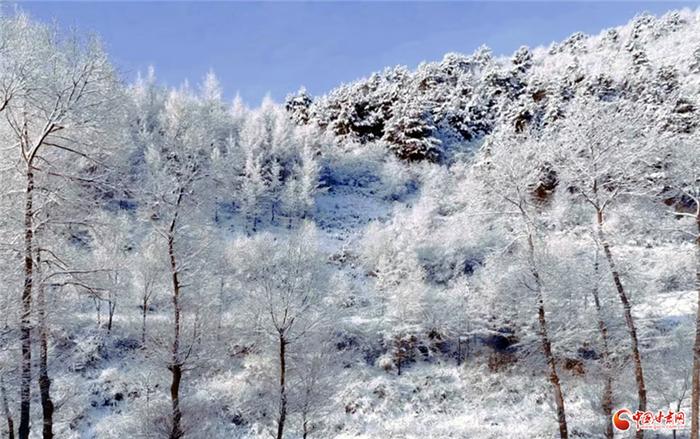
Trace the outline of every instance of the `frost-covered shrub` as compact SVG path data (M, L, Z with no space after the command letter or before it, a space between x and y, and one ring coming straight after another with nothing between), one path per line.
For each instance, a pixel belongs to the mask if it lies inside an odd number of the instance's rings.
M71 358L73 370L80 370L92 368L104 359L108 357L109 353L105 350L106 342L104 333L100 332L94 332L90 331L82 337L78 339L73 349L73 353Z
M365 188L369 187L378 182L380 178L381 167L387 154L386 150L377 144L360 145L356 144L346 144L327 148L324 151L320 181L323 186L332 188L334 186L347 186Z
M394 365L394 360L393 355L387 352L378 358L376 362L376 366L388 372L394 369L395 363Z
M694 266L695 262L693 257L694 247L690 242L684 244L667 246L656 248L652 255L653 259L649 261L648 271L646 271L646 275L653 280L659 292L668 292L675 291L692 290L694 286Z
M380 174L379 194L383 197L390 200L399 200L406 195L415 190L417 185L408 166L394 157L389 156L381 167Z

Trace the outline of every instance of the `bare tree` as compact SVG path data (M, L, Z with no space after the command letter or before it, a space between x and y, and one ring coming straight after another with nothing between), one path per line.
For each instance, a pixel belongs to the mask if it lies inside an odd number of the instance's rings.
M147 331L147 317L152 304L152 300L160 284L161 279L160 272L160 266L155 262L158 260L154 253L158 250L153 242L147 242L142 245L141 252L137 255L137 268L134 278L135 287L139 295L139 305L142 314L141 337L141 344L144 349L146 345Z
M491 143L485 146L477 170L477 177L483 181L485 193L493 194L495 198L502 200L504 206L513 213L505 219L513 219L513 227L517 234L517 239L524 241L525 261L529 277L525 282L526 287L535 293L537 305L537 317L541 346L549 372L548 377L552 386L554 403L556 407L560 438L564 439L568 437L568 427L566 417L564 398L552 346L552 342L546 314L546 297L544 281L540 266L541 252L538 246L541 224L538 217L541 206L538 192L548 168L546 153L537 141L523 137L514 137L506 132L495 135Z
M0 378L0 397L2 401L2 405L3 413L6 419L7 423L8 435L8 439L14 439L14 431L15 433L14 425L14 421L12 415L10 411L7 397L7 393L3 374Z
M644 176L650 167L651 137L643 118L645 114L638 108L618 102L608 103L600 101L592 102L575 100L571 105L571 111L562 131L555 131L556 141L562 144L556 166L563 183L562 187L566 188L587 205L594 215L594 236L603 251L615 289L623 308L624 319L631 342L631 350L638 395L638 409L645 412L647 404L647 393L639 344L638 332L632 312L632 303L624 284L615 258L613 245L606 230L606 215L616 204L627 198L643 194ZM640 430L636 435L637 439L643 437L644 432Z
M37 178L42 190L50 178L54 177L90 185L93 179L84 171L90 162L92 166L100 163L93 142L104 126L106 112L112 105L116 88L115 75L104 53L95 41L82 42L79 38L62 39L47 27L30 23L24 16L16 18L17 43L3 55L3 62L11 67L0 80L4 92L3 107L6 123L23 164L24 192L24 279L21 299L20 340L22 345L19 438L29 438L30 425L32 328L31 317L33 289L37 286L34 257L36 250L35 237L38 215L51 207L47 199L37 203ZM84 175L72 174L62 163L68 156L83 165ZM52 437L50 417L44 424L44 438Z
M96 265L103 268L101 281L99 285L100 294L95 296L96 303L107 303L107 321L106 326L107 332L111 334L116 309L120 298L131 284L131 272L129 268L132 261L131 255L134 245L131 235L131 227L129 223L129 219L125 216L108 213L102 215L96 220L101 226L95 237L92 247L92 257Z
M306 222L293 236L278 240L268 234L262 234L235 242L231 249L230 261L237 274L243 291L247 291L244 306L250 313L249 318L257 333L274 347L278 369L277 378L277 418L276 439L283 439L290 406L289 400L290 394L290 350L298 344L306 343L313 334L322 327L322 323L328 316L321 312L327 287L324 283L323 262L316 246L315 230L312 224Z
M665 152L667 167L663 181L665 188L661 193L664 203L670 206L670 214L685 220L680 228L684 235L689 237L695 242L695 286L698 296L698 305L700 305L700 155L698 149L699 135L696 133L690 136L671 135L665 138L666 142L659 142L658 146ZM695 338L693 348L693 359L691 395L691 439L698 439L700 430L700 424L698 420L700 409L700 308L697 309L695 320Z
M614 435L611 419L612 419L613 398L612 381L613 380L610 353L608 325L603 317L603 311L600 296L599 261L599 251L597 245L594 256L593 284L591 291L596 312L598 330L601 338L602 358L604 374L604 384L601 405L606 426L605 433L606 439L612 439Z
M161 239L161 250L166 261L169 279L172 308L172 325L169 340L169 356L166 367L170 371L171 427L169 438L174 439L182 437L185 433L182 422L181 398L180 394L182 379L200 337L201 320L196 312L191 314L185 308L185 293L197 277L196 271L201 263L202 251L207 248L205 233L209 210L202 204L209 200L204 191L208 178L205 172L207 159L210 155L206 135L195 122L194 116L199 104L196 98L183 91L172 91L160 113L158 128L149 133L150 141L146 147L146 163L148 167L148 183L142 191L144 213ZM184 327L186 314L194 315L188 337ZM204 296L200 290L199 299ZM202 280L200 288L206 284ZM190 282L184 282L189 276Z
M332 410L333 406L330 401L339 384L340 364L338 351L329 336L330 329L325 327L323 331L315 331L309 338L306 343L296 345L296 352L292 351L292 358L296 366L296 378L292 384L292 410L297 413L300 419L302 438L307 439L317 428L319 423L323 416Z

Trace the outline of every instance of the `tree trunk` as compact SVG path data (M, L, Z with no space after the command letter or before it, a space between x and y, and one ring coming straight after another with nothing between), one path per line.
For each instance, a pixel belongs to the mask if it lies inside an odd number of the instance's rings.
M680 412L682 403L683 396L682 398L678 400L676 407L676 413ZM676 439L677 437L677 429L673 429L672 431L672 435L673 439ZM685 389L683 394L684 396L685 394Z
M148 299L145 295L143 299L142 320L141 342L141 343L145 348L146 336L146 327L147 317L148 303Z
M180 289L179 273L177 266L174 248L174 238L171 232L174 230L175 220L173 220L171 231L168 241L168 249L170 261L173 287L173 295L172 299L174 312L174 321L173 325L174 335L171 353L171 363L169 368L172 375L171 387L172 417L172 427L170 439L178 439L182 437L183 433L181 429L181 413L179 403L179 389L182 376L182 367L179 356L180 344L180 318L181 310L179 301Z
M116 306L116 300L112 297L110 297L108 303L108 314L107 333L111 333L113 321L113 317L115 312Z
M631 339L631 343L632 355L635 368L635 375L637 386L639 403L638 408L639 411L646 411L647 402L645 385L637 332L631 312L631 306L618 272L612 254L610 246L605 236L603 229L603 212L597 208L597 219L598 235L611 271L614 284L623 307L626 325ZM640 439L645 435L643 429L636 432L635 438Z
M612 422L611 423L612 415L613 398L612 391L612 374L610 360L608 337L608 330L602 314L602 309L599 297L598 280L599 265L598 258L598 252L596 248L595 262L594 269L596 278L592 293L597 314L598 322L598 328L601 336L604 373L604 387L601 402L601 406L603 413L606 427L605 434L605 439L613 439L614 434Z
M536 265L535 256L535 248L531 231L528 235L529 258L531 273L535 281L535 285L538 303L538 320L540 328L540 334L543 351L549 370L549 379L554 391L554 400L557 411L557 417L561 439L568 439L568 429L565 412L565 405L561 386L556 367L556 363L552 351L550 337L549 339L544 304L544 299L542 281Z
M178 363L169 367L172 374L172 379L170 391L171 391L172 411L172 427L170 435L170 439L180 439L183 435L181 427L181 420L182 416L179 405L179 390L182 374L182 367Z
M9 407L7 398L7 394L4 382L4 376L0 376L0 395L2 399L2 406L5 417L7 422L8 434L8 439L14 439L14 423Z
M33 278L33 202L34 176L31 163L29 163L26 173L27 184L25 206L25 237L24 242L25 246L24 263L24 286L22 294L22 308L20 322L20 334L22 358L21 363L20 410L19 439L29 439L30 427L31 375L31 309Z
M402 338L400 337L395 341L397 345L397 375L400 376L402 371L403 354L402 345Z
M283 437L284 426L286 418L287 410L286 377L286 349L287 341L282 333L280 333L279 340L279 349L280 383L280 399L279 414L277 434L276 439L282 439Z
M217 322L216 339L218 343L221 338L222 326L224 307L224 278L223 273L220 277L219 293L218 298L218 305Z
M51 381L48 372L48 332L46 312L46 301L44 285L38 284L37 307L40 349L39 368L39 375L38 379L42 409L43 421L43 439L53 439L53 420L54 406L50 394ZM36 272L38 277L41 268L39 255L37 255L37 268Z
M696 329L693 353L692 384L691 417L691 430L690 439L698 439L700 427L698 419L700 407L700 213L696 217L698 233L696 240L696 288L698 295L698 307L696 311Z
M172 301L174 313L173 328L174 333L171 354L171 363L169 367L172 374L171 391L172 413L171 415L172 427L170 439L179 439L184 435L181 426L181 420L182 416L179 403L179 392L182 375L182 363L180 358L181 306L179 301L181 289L179 274L175 251L175 233L179 210L184 194L184 190L180 188L176 202L174 215L170 225L168 236L168 251L170 263L173 291Z
M99 329L101 326L101 299L97 297L93 297L93 300L95 304L96 316L97 328Z

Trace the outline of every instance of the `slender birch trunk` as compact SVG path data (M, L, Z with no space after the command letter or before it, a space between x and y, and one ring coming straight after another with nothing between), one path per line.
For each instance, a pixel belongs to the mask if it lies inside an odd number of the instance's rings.
M147 320L148 300L146 296L144 296L142 306L143 306L142 311L142 322L141 339L141 343L143 347L145 347L147 330L146 328Z
M181 188L176 203L174 216L169 229L168 238L168 249L171 272L173 291L172 301L174 313L173 328L173 341L171 353L171 363L169 366L172 376L171 387L171 396L172 410L171 415L172 429L170 435L170 439L180 439L184 434L182 430L181 423L182 414L180 409L179 398L180 385L182 377L182 363L180 357L181 315L181 307L180 300L181 285L179 277L179 269L177 263L175 251L175 231L177 223L178 212L184 193Z
M613 257L610 245L603 230L604 218L602 210L598 209L596 216L597 222L598 236L610 269L614 284L621 302L623 306L623 310L626 324L631 341L631 347L638 393L638 411L646 411L647 403L646 389L640 352L637 331L631 311L631 305L623 285ZM636 432L635 438L640 439L645 435L643 429Z
M55 407L51 398L50 393L51 382L48 371L48 331L46 311L46 301L44 284L37 284L37 311L39 335L39 372L38 381L41 401L43 421L42 427L43 439L53 439L53 416ZM39 254L37 254L36 277L40 279L41 259Z
M288 343L283 334L284 333L280 333L279 338L279 358L280 374L279 378L280 392L280 400L278 424L277 434L276 439L282 439L283 437L284 428L287 412L287 404L286 381L286 347Z
M535 281L535 286L538 304L538 319L540 330L540 335L543 351L549 370L549 379L554 391L554 400L557 411L557 417L561 439L568 439L568 428L566 419L564 399L554 357L551 348L551 341L549 337L545 311L543 288L541 277L535 261L535 247L532 232L528 230L528 242L529 260L531 273Z
M4 381L4 376L0 375L0 396L2 399L2 406L5 417L7 422L8 434L8 439L14 439L14 421L11 412L9 408L7 397L7 393Z
M29 439L30 427L31 381L31 315L34 261L33 260L33 240L34 236L33 225L33 219L34 171L31 162L27 163L26 178L25 208L24 271L24 286L21 299L22 303L20 322L21 360L20 407L19 439Z
M611 420L612 416L613 397L612 390L612 374L610 361L608 329L602 314L602 309L600 301L598 284L599 280L598 275L599 271L598 250L596 247L594 267L595 282L592 293L597 315L598 327L601 338L602 350L604 386L601 401L601 406L606 425L605 434L605 439L613 439L614 433Z

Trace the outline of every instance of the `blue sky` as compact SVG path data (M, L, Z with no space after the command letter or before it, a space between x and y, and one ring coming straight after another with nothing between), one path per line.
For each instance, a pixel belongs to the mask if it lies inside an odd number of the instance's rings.
M497 54L510 54L521 45L538 46L562 39L576 31L596 33L605 28L624 23L644 10L658 15L672 9L697 6L697 2L615 2L397 2L325 3L138 2L23 2L20 7L39 20L55 20L62 28L75 27L81 31L99 33L125 79L132 80L138 71L144 71L152 64L160 80L169 85L178 85L186 79L196 85L210 68L215 71L223 86L226 98L231 98L238 91L247 102L256 105L268 91L277 101L304 85L313 94L323 94L338 84L365 76L386 66L401 64L414 67L423 60L439 60L444 53L452 51L470 53L482 44L488 45Z

